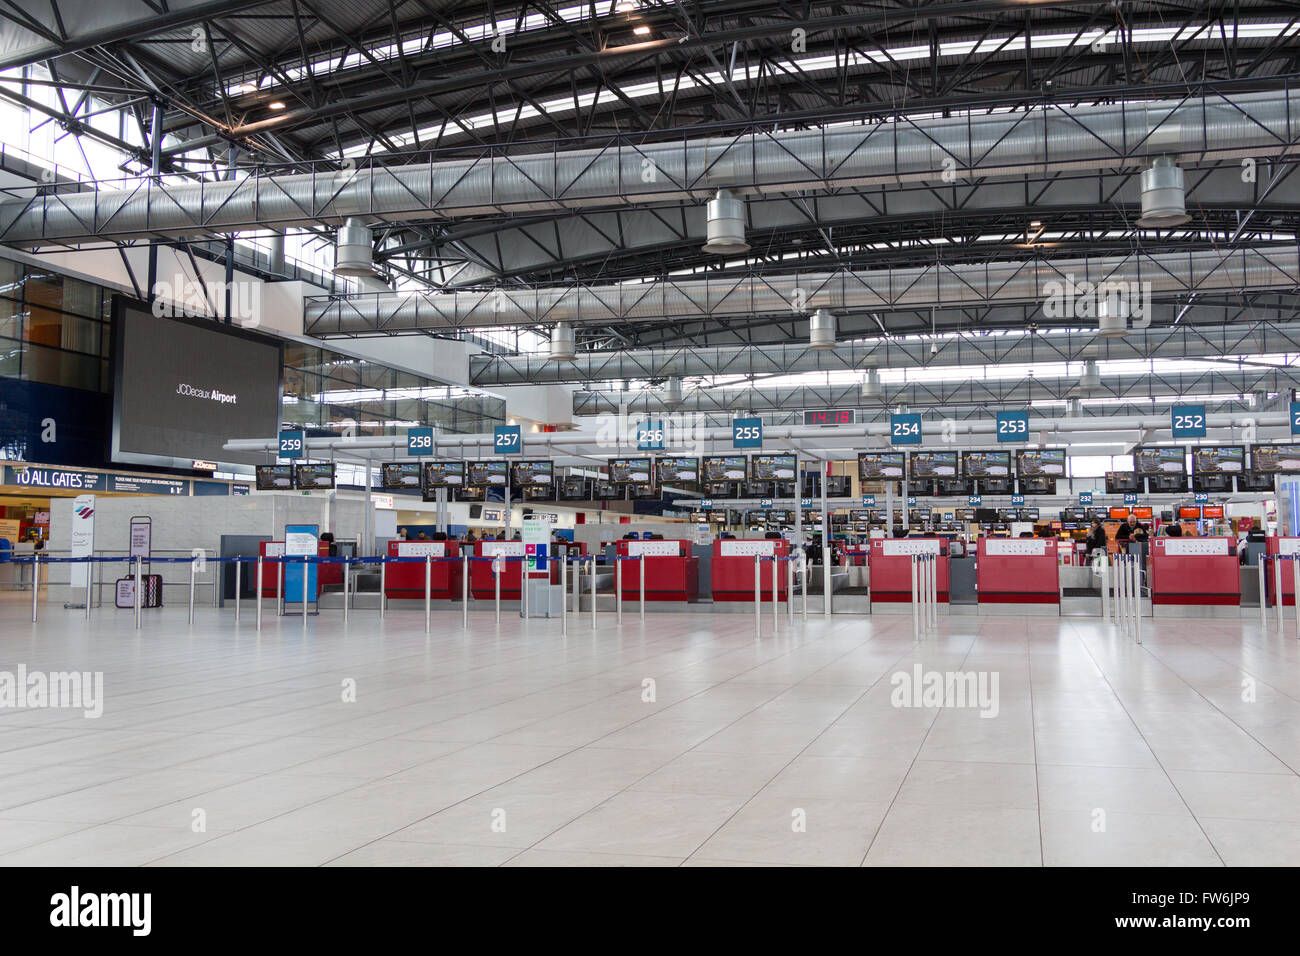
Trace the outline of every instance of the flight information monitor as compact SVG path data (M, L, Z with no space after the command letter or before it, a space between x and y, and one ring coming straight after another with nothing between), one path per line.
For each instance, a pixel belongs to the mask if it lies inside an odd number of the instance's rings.
M474 487L503 486L507 483L508 463L506 459L488 459L482 460L470 461L466 463L466 485Z
M924 451L910 453L910 469L912 478L949 477L955 477L958 472L958 456L956 451Z
M742 455L737 456L706 456L703 460L703 470L704 480L711 482L740 482L746 479L748 471L747 458Z
M624 458L610 459L608 463L609 482L616 484L648 483L652 480L651 458Z
M1251 452L1252 469L1257 472L1274 473L1300 473L1300 445L1292 444L1253 445Z
M689 457L661 457L656 459L656 466L661 484L679 485L696 485L700 479L700 457L691 456Z
M553 481L553 462L549 459L541 460L525 460L513 462L511 484L521 486L534 486L551 485Z
M1022 476L1050 476L1057 477L1064 476L1066 471L1066 449L1042 449L1036 450L1022 449L1017 452L1017 473Z
M762 481L770 481L775 480L782 481L795 479L797 475L797 459L795 455L755 455L750 460L751 480Z
M1187 449L1183 446L1140 446L1134 450L1134 471L1140 475L1186 475L1186 459Z
M1245 469L1245 448L1241 445L1216 445L1214 446L1199 446L1193 449L1193 473L1200 475L1205 474L1238 473Z
M860 453L858 457L859 465L859 478L865 480L890 480L904 478L905 452L890 452L868 452Z
M386 490L417 489L421 488L421 469L419 461L413 462L386 462L381 465L381 487Z
M1009 477L1011 470L1011 453L1005 450L997 451L972 450L962 452L964 474L968 477Z
M462 461L427 461L423 462L424 486L428 488L450 487L459 488L465 484L466 470L466 463Z

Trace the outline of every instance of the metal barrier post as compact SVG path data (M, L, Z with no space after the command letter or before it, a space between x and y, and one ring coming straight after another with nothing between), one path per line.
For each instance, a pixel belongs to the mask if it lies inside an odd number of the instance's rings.
M212 591L213 595L213 609L219 608L218 582L219 578L218 572L219 566L214 560L213 567ZM214 552L214 559L216 556Z
M580 604L581 582L582 578L581 571L581 555L577 555L573 560L575 571L573 583L573 613L576 618L580 615Z
M462 607L463 627L468 629L468 612L470 571L469 556L467 552L463 557L462 566Z
M430 633L431 623L431 555L425 554L425 573L424 577L425 581L425 634Z
M348 558L342 557L342 564L344 615L345 628L348 623L350 614L351 593L350 584L350 564Z
M562 624L562 633L567 635L567 620L568 612L567 585L567 568L568 558L566 550L560 559L561 614Z
M135 625L138 630L141 626L142 588L142 558L137 555L135 560L136 564L135 573L135 587L134 591L135 605Z
M920 635L919 620L919 563L918 556L911 554L910 559L911 587L911 597L914 641L919 639Z
M1296 621L1297 639L1300 640L1300 557L1293 555L1292 558L1293 580L1293 606L1295 609Z
M779 595L780 569L778 556L774 548L771 558L772 566L772 604L774 636L779 634Z
M287 576L286 572L287 566L284 556L280 556L278 560L277 593L277 616L283 616L285 608L285 593L287 586Z
M235 620L238 625L240 621L241 610L240 599L242 559L236 555L234 563L234 572L235 576L234 589L235 615Z
M1122 552L1115 555L1115 589L1116 611L1116 625L1118 632L1122 635L1125 631L1127 624L1127 611L1124 600L1124 591L1126 579L1125 574L1125 556Z
M1110 601L1108 575L1107 557L1103 553L1101 561L1097 562L1095 566L1098 570L1101 583L1102 611L1102 619L1109 622L1110 616Z
M382 621L384 617L386 605L386 561L381 555L380 560L380 578L378 603L379 609L379 615Z
M1134 599L1133 603L1134 619L1133 630L1136 643L1140 645L1142 641L1142 603L1141 564L1140 560L1135 558L1133 562L1134 585L1133 589Z
M794 582L794 559L792 556L787 558L786 565L787 618L789 623L793 624L794 612L793 592Z
M33 563L32 594L32 623L38 623L38 600L39 584L40 552L34 552Z
M303 568L302 607L302 628L305 636L307 629L308 599L308 590L309 566L307 557L303 556L302 560Z
M256 576L256 629L260 632L262 624L263 557L260 552L257 559Z
M1257 561L1260 615L1261 632L1266 631L1267 627L1267 580L1265 568L1265 554L1260 554Z
M646 601L646 556L643 552L640 556L640 619L643 623L645 619Z
M1273 555L1274 571L1274 600L1277 634L1282 637L1284 630L1284 598L1282 589L1281 560L1280 555Z
M521 579L521 617L526 621L529 616L529 601L528 601L530 578L530 573L527 566L527 558L525 557L520 561Z
M809 566L807 551L805 549L801 554L800 568L802 581L801 592L802 590L802 612L805 623L808 615Z
M492 568L494 579L495 601L495 612L496 622L499 626L501 611L500 605L501 597L501 570L500 566L501 558L500 554L493 555Z
M832 547L823 547L824 593L824 615L828 617L831 613L832 601L831 566ZM829 534L829 528L825 528L823 532Z
M197 562L198 558L192 558L190 562L189 589L188 616L188 624L192 627L194 615L194 607L196 576Z
M95 567L92 559L88 559L87 574L85 619L90 620L93 596L92 592L93 588L94 572Z
M931 594L931 625L932 629L937 631L938 625L938 616L937 612L939 604L938 597L938 580L939 558L936 554L932 559Z
M622 556L616 553L614 558L615 566L616 620L619 625L622 625L623 607L623 587L622 583L623 569L625 562Z
M591 597L591 623L593 630L597 628L597 581L596 577L597 565L596 557L593 554L590 559L591 567L590 587Z
M762 604L761 593L760 556L756 554L754 556L754 601L755 615L756 637L761 637L761 608Z

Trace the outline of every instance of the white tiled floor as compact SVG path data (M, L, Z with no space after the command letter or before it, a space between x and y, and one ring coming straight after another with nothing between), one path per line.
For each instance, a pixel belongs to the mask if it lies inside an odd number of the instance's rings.
M267 618L259 636L248 612L236 628L231 611L198 610L191 630L181 608L150 612L138 633L130 612L98 609L89 625L79 612L46 606L34 627L25 595L0 595L0 671L103 671L106 706L97 721L70 710L0 709L0 863L50 865L993 865L1298 865L1300 852L1300 643L1243 620L1148 621L1140 648L1093 619L941 618L938 633L914 644L908 616L810 618L757 639L748 615L650 614L646 622L576 619L564 639L558 622L474 614L465 633L458 613L438 614L426 638L421 610L356 613L346 634L338 611L311 620L305 638L298 618ZM891 705L891 675L923 669L998 674L998 716L988 719L972 708L899 708ZM356 702L343 700L346 681L356 681Z

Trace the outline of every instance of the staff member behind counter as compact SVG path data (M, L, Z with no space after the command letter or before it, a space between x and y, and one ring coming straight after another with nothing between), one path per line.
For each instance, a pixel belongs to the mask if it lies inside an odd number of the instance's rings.
M1136 515L1130 514L1127 520L1120 524L1115 536L1117 542L1146 542L1149 537L1149 529L1138 521Z

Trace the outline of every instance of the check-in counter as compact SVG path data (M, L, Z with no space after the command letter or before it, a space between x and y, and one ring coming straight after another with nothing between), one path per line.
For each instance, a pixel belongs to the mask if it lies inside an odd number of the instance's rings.
M782 539L718 539L713 542L712 567L712 594L715 602L753 601L755 592L754 555L784 559L789 557L789 543ZM777 579L778 601L787 601L785 563L780 561L760 561L759 576L761 593L764 600L771 600L774 566L778 568Z
M411 541L389 540L387 556L405 558L432 558L429 567L430 597L436 599L460 599L462 590L463 573L461 561L448 561L439 559L460 557L460 543L455 541ZM423 599L425 595L425 563L421 560L388 563L385 572L385 596L390 599Z
M941 538L908 538L904 539L875 539L870 542L869 556L870 594L872 602L893 603L910 603L912 599L912 569L911 558L916 555L936 555L938 601L946 604L949 600L949 573L948 540Z
M491 561L471 561L471 593L476 600L493 600L495 596L495 585ZM523 560L503 560L500 577L501 596L503 600L520 600ZM524 558L526 545L521 541L477 541L475 545L475 557Z
M641 593L641 558L645 563L645 597L647 601L695 602L698 595L698 559L692 555L692 542L678 539L656 539L652 540L621 540L617 542L617 552L620 558L631 558L622 562L622 596L624 601L639 601Z
M1198 605L1239 606L1241 602L1240 572L1234 537L1171 538L1153 538L1149 544L1148 582L1153 606L1166 605Z
M978 604L1059 604L1060 598L1058 550L1056 538L999 538L979 537L976 555L976 580Z
M1296 602L1294 562L1300 559L1300 538L1290 537L1269 536L1266 541L1267 555L1271 558L1276 555L1293 556L1291 560L1282 560L1281 565L1281 587L1282 603L1286 606L1294 606ZM1273 566L1273 561L1269 561L1266 570L1266 585L1270 605L1276 606L1276 593L1277 574Z

